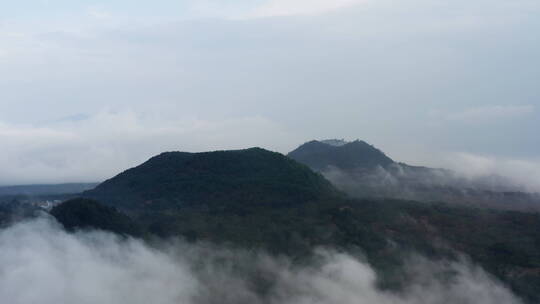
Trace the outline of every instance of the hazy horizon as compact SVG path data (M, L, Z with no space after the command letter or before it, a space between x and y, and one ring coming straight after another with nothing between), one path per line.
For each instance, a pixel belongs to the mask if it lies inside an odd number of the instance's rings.
M0 109L1 185L102 181L163 151L199 151L246 148L256 146L285 154L310 139L340 138L364 140L382 150L393 159L415 165L450 168L470 175L499 174L519 179L540 189L540 142L536 132L540 127L539 101L540 97L540 40L534 35L540 28L540 2L527 0L507 1L458 1L416 0L406 1L342 0L336 1L274 0L221 2L212 0L159 1L150 3L119 0L65 1L26 0L1 4L0 13Z

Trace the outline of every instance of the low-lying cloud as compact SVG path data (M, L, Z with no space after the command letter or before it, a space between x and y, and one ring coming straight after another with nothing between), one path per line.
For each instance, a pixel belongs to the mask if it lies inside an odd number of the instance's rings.
M0 123L0 139L2 144L0 185L32 183L93 182L109 178L128 168L135 166L155 155L165 151L178 150L191 152L224 149L238 149L256 146L285 150L291 144L298 141L291 132L287 132L280 124L261 116L240 117L233 119L223 119L207 120L192 118L165 119L161 117L144 116L128 111L119 112L103 111L93 115L85 116L81 115L41 125L19 125ZM274 134L271 138L260 134Z
M99 303L103 304L140 303L170 304L175 303L199 304L214 303L270 303L312 304L317 303L368 303L372 304L465 303L522 303L510 291L479 268L464 262L435 263L420 259L409 263L409 271L413 279L402 292L396 293L381 291L375 287L377 275L369 265L350 255L329 250L318 250L316 261L310 265L299 266L284 258L275 258L265 254L216 247L207 244L191 245L177 241L155 248L135 239L121 239L111 234L102 232L82 232L67 235L54 220L43 218L29 222L17 224L0 232L0 296L4 302L17 304L36 303ZM444 271L456 274L450 279L443 279L437 275Z
M540 192L540 160L528 159L520 159L499 157L469 153L462 153L453 153L447 154L446 159L442 161L447 167L457 172L463 176L471 180L485 179L491 176L497 176L504 177L508 180L506 185L499 185L500 189L508 188L512 188L530 192Z
M390 198L431 202L444 202L454 204L495 209L535 212L540 211L540 164L532 161L516 160L507 160L470 154L458 153L447 158L447 165L454 170L419 167L414 167L399 163L395 163L385 168L381 167L370 169L364 169L360 168L345 170L334 167L328 167L321 173L338 188L353 197L366 198Z

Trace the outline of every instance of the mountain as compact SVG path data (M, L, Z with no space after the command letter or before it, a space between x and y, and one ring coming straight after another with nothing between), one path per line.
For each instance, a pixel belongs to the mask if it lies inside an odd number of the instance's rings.
M387 167L395 162L388 157L381 151L363 141L346 142L337 140L316 141L314 140L304 144L288 154L289 157L299 162L304 164L317 171L321 171L330 167L334 167L339 169L346 170L351 168L372 169L378 167Z
M152 210L156 211L181 208L193 205L226 205L230 203L239 203L265 205L289 205L317 199L321 197L338 195L338 191L325 179L305 166L280 154L257 148L245 149L247 150L220 151L200 153L172 152L163 153L134 168L128 170L104 182L93 189L83 193L84 197L92 198L109 205L132 212L136 210Z
M420 254L436 261L455 259L465 255L511 287L513 291L531 303L540 302L540 213L529 213L473 208L456 205L389 199L350 198L343 195L319 174L288 157L258 148L242 150L195 153L169 152L161 154L134 168L128 170L84 193L85 197L99 200L99 202L85 199L67 202L53 209L52 214L68 229L95 227L125 234L135 234L130 229L150 240L156 237L181 237L192 242L209 242L254 250L265 250L272 254L289 256L294 261L304 261L317 248L332 248L349 252L361 252L379 275L378 286L397 290L407 282L405 259L411 254ZM359 142L352 148L376 152L369 145ZM372 159L386 160L378 152ZM367 162L366 169L376 162Z
M321 173L339 189L352 196L362 198L392 198L422 201L439 201L470 206L508 210L540 212L540 194L522 192L520 188L504 177L494 176L472 179L466 178L451 170L414 166L392 160L381 151L365 142L361 141L348 142L341 140L324 140L307 142L288 154L289 157L308 166L314 170Z
M310 167L315 171L324 172L335 169L351 172L363 171L366 172L371 172L382 169L393 175L397 178L405 176L409 178L424 181L431 177L448 178L453 174L450 170L429 168L420 166L412 166L400 162L396 162L390 158L383 152L372 145L360 140L349 142L337 139L329 139L327 140L313 140L303 144L294 150L287 154L287 156Z

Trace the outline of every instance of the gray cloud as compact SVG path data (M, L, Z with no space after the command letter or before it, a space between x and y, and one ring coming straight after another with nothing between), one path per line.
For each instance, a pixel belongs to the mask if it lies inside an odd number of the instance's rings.
M540 192L540 160L536 159L522 159L498 157L493 156L460 152L462 153L452 153L446 154L443 158L443 162L445 166L454 170L463 176L471 180L477 180L495 175L500 176L507 177L510 183L506 185L501 185L500 188L516 186L521 186L524 190L532 192Z
M519 119L523 119L535 112L535 106L531 105L512 105L508 106L500 105L489 105L491 106L486 106L470 108L460 111L446 114L435 111L431 113L435 118L454 122L470 124L478 124L489 123L491 124L506 120L511 120L515 121Z
M536 133L540 126L539 111L528 111L536 107L540 96L538 88L540 43L529 34L540 28L537 13L540 7L536 1L459 1L445 4L439 1L418 0L396 3L392 1L317 1L322 9L310 13L305 0L287 1L275 0L255 6L240 2L230 6L211 1L199 2L199 8L186 3L186 10L168 10L162 19L156 11L160 6L128 16L114 4L82 8L81 14L110 12L113 22L69 16L58 18L42 15L34 21L22 20L0 23L0 64L3 72L0 76L0 124L14 132L59 132L68 138L52 140L44 152L32 148L36 143L12 144L15 139L4 132L0 137L8 152L33 164L48 155L63 154L76 138L84 138L84 146L97 147L93 152L106 154L118 164L132 165L148 156L149 152L137 153L128 142L136 142L143 146L180 149L203 147L231 148L257 145L287 153L297 144L313 138L360 138L374 144L400 161L441 166L444 162L429 155L454 151L525 160L537 158L539 146ZM185 122L203 121L218 124L226 121L228 131L235 134L251 133L245 136L206 132L196 137L148 134L145 130L130 133L128 141L118 136L113 148L104 148L101 139L116 128L129 128L129 123L121 119L106 130L98 126L94 137L80 134L81 126L74 125L68 135L58 126L43 123L80 113L95 115L106 112L131 113L138 117L153 117L145 127L157 131ZM53 159L41 167L29 165L3 172L1 184L33 180L70 180L83 178L83 169L62 167ZM247 18L249 14L266 6L283 16ZM266 124L231 124L245 119L263 119L278 127L275 135ZM86 178L107 178L112 170L102 168L100 173L90 172ZM478 116L491 117L490 123L471 124ZM235 139L228 147L217 140L231 137ZM53 178L47 167L56 167L59 175ZM429 114L436 110L443 114L435 117ZM266 139L253 139L255 132ZM161 138L161 144L155 144L154 137ZM69 166L80 166L81 162L75 161ZM164 143L167 136L175 142ZM102 163L97 160L91 168ZM79 170L77 174L65 173Z
M155 248L146 245L140 241L131 239L125 240L104 232L80 232L76 234L67 234L48 218L19 224L0 231L0 294L6 302L18 304L33 303L157 303L161 304L178 303L307 303L375 303L379 304L458 303L522 303L503 286L479 268L465 262L443 262L435 263L419 258L410 261L409 270L413 279L405 290L399 293L384 292L375 288L376 274L368 265L351 255L324 250L318 252L318 262L309 266L296 266L283 258L273 258L264 254L215 247L207 244L189 245L177 242ZM255 276L270 278L274 283L262 295L251 279ZM439 275L443 272L452 272L456 275L450 280L445 280Z
M211 150L238 149L260 146L286 150L299 141L299 137L283 128L280 124L263 117L247 117L234 119L212 120L204 120L191 117L179 118L174 121L164 121L150 115L142 116L132 112L101 112L94 115L73 117L41 126L33 126L0 124L0 136L2 143L3 152L0 156L0 165L3 173L0 177L0 184L36 183L41 182L56 183L64 181L100 181L117 174L130 167L137 165L151 157L164 151L189 151L194 152Z

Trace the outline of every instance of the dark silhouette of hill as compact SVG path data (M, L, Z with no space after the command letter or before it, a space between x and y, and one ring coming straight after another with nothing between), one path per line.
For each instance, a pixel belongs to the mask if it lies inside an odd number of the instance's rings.
M38 216L43 210L39 208L28 204L22 203L15 197L0 197L0 229L14 223L34 218Z
M381 288L398 289L408 280L404 276L405 258L410 254L420 254L436 261L443 259L455 259L464 254L511 287L515 293L532 303L537 303L540 299L540 214L478 209L440 204L398 200L370 200L335 198L292 205L278 206L229 202L226 207L216 204L207 206L196 204L168 212L141 211L133 221L143 234L148 236L173 237L181 236L190 241L209 241L214 243L256 250L263 249L273 254L290 256L294 260L301 261L309 257L314 248L323 247L352 252L361 251L378 272L380 279L378 283ZM132 223L111 207L99 206L95 202L83 200L78 202L69 202L53 209L53 215L69 229L91 227L132 235Z
M254 148L245 150L192 153L171 152L160 154L141 165L126 171L85 193L85 196L99 199L104 205L88 200L71 201L53 209L52 214L69 229L91 227L132 235L131 229L139 230L144 237L182 237L190 241L207 241L250 249L264 249L274 254L283 254L300 261L309 256L314 248L327 247L350 252L362 252L380 275L379 286L398 290L407 279L404 275L404 257L411 253L418 253L433 259L455 259L463 253L509 286L530 303L540 302L540 214L472 208L463 206L390 199L354 199L343 196L322 177L305 166L278 153Z
M123 235L140 236L141 230L136 223L127 216L114 208L102 205L92 200L78 198L67 201L53 208L50 213L69 231L73 231L79 229L98 229L112 232Z
M503 177L495 176L473 179L469 179L449 170L408 165L404 163L396 162L389 158L381 151L362 141L347 142L338 140L328 140L324 141L309 141L287 155L321 173L339 189L352 196L360 198L392 198L422 201L439 201L463 205L508 210L540 212L540 194L521 192L519 188Z
M345 170L352 168L372 169L379 166L386 167L395 162L388 157L381 151L363 141L356 140L355 142L344 143L340 145L332 144L314 140L304 144L288 154L289 157L301 163L305 164L314 170L321 171L329 167L333 167Z
M328 181L305 166L280 154L257 148L242 150L197 153L173 152L163 153L134 168L128 170L98 185L95 189L84 192L83 196L96 199L108 205L131 211L143 209L156 211L181 208L195 204L202 205L237 203L265 205L289 205L316 199L326 196L334 196L339 194Z

